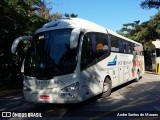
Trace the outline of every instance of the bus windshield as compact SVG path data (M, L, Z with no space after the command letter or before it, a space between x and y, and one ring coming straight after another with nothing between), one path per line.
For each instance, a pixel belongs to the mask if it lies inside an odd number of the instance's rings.
M29 48L28 49L26 55L24 67L24 74L28 76L36 77L38 79L51 79L55 76L73 73L76 67L77 59L77 48L70 48L70 40L72 29L58 29L60 30L55 30L43 32L39 33L34 35Z

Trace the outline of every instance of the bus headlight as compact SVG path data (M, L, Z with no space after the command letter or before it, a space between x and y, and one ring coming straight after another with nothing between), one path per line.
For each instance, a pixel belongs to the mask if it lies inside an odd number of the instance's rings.
M79 82L75 82L77 83L74 83L60 90L67 92L74 91L79 89Z

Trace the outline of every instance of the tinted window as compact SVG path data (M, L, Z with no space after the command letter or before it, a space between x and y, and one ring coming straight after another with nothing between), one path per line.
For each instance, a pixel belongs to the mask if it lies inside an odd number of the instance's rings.
M54 77L52 76L55 76L67 74L74 72L76 65L77 60L76 59L77 52L77 48L73 49L70 49L70 40L72 29L63 29L59 30L48 31L40 33L39 33L33 36L32 45L28 50L26 55L25 64L25 75L37 77L39 79L49 79Z
M111 41L111 51L113 52L124 53L128 54L132 54L132 53L134 49L134 44L131 42L125 40L117 37L113 35L110 35Z
M118 38L112 35L111 35L110 39L111 37L111 51L115 52L119 52L118 39Z
M108 42L108 38L107 40L108 36L106 34L98 33L88 33L84 35L82 47L81 62L81 68L83 69L87 67L91 66L91 65L96 63L102 59L104 58L102 57L109 53Z
M130 43L129 45L130 42L127 41L123 41L124 51L124 53L131 53Z
M156 49L156 53L157 57L160 57L160 49Z
M119 52L122 53L124 53L124 47L123 42L120 38L118 41Z

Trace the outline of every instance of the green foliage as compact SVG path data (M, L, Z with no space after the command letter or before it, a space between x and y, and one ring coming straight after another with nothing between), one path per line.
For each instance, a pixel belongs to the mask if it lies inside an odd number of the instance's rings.
M71 14L66 13L63 15L67 18L72 17L70 18L75 18L79 15L73 13Z
M40 12L44 12L42 11L38 11L39 8L40 10L42 6L40 6L43 1L39 0L0 0L0 24L1 22L0 29L0 68L3 69L3 70L6 75L9 74L8 77L11 75L13 76L16 74L20 73L20 70L23 59L25 55L24 54L27 48L27 47L24 46L28 43L23 43L19 46L18 55L16 58L11 53L11 46L14 39L20 36L27 35L32 35L35 31L38 28L42 27L43 24L49 21L49 19L46 19L43 15L42 17ZM0 71L0 80L2 76L1 72L3 71ZM48 8L44 9L47 11ZM13 68L14 72L10 70L12 70ZM5 60L5 64L4 62Z
M57 12L55 13L50 15L50 19L53 20L59 19L62 18L62 14Z
M135 21L132 23L124 24L122 29L116 32L118 33L129 38L139 42L143 44L144 45L144 49L147 50L148 48L147 44L148 44L152 41L160 38L160 12L159 12L148 21L144 22L140 24L139 25L140 21L138 20L139 21Z
M160 12L158 12L155 16L151 17L152 18L148 21L144 22L140 24L139 25L140 21L135 21L132 23L124 24L122 29L116 32L131 39L141 43L143 44L145 60L145 66L146 70L151 70L152 66L151 53L149 50L149 44L150 46L151 42L157 40L155 39L160 39Z
M40 2L40 0L3 0L5 1L1 1L0 5L1 13L0 19L2 25L0 29L1 30L0 43L0 47L2 52L3 50L4 55L10 55L10 51L11 45L14 39L19 36L26 35L31 35L37 28L41 27L44 23L48 22L48 20L42 17L35 14L35 11L33 11L34 6Z
M26 52L29 46L29 42L25 41L22 42L18 45L17 50L17 56L13 56L11 53L11 46L14 39L20 36L24 36L31 35L35 32L35 30L41 27L46 23L52 20L62 18L62 14L60 13L50 13L51 7L49 8L46 6L51 6L52 2L46 3L45 0L0 0L0 24L1 22L0 29L0 68L9 74L8 76L12 74L12 75L20 73L21 65L23 60L25 56L25 52ZM77 15L75 14L70 14L70 17L77 17ZM2 77L1 71L0 70L0 80ZM12 70L12 69L15 71L9 71L9 69ZM6 65L4 67L3 63L4 64Z
M69 17L75 18L79 15L73 13L69 15L71 16Z
M149 9L153 8L158 9L160 8L160 0L145 0L140 3L142 4L140 4L143 9Z

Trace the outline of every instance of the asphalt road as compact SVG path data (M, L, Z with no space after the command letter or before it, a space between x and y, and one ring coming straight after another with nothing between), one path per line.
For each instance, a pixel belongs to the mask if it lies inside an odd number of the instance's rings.
M160 75L145 73L142 78L139 82L131 82L121 86L112 90L112 94L109 97L105 98L96 97L86 101L84 103L78 104L59 105L51 104L41 104L29 103L24 100L22 92L15 93L2 95L0 97L0 109L1 113L4 112L11 112L11 113L13 117L6 118L11 120L15 119L18 120L14 117L20 113L19 116L21 116L29 113L38 113L43 117L40 119L68 120L74 119L79 120L85 119L86 120L90 120L94 119L95 120L112 119L116 119L120 120L125 119L136 119L134 120L144 119L159 120L160 118ZM22 120L25 119L33 119L32 117L28 118L24 117L19 117L17 118Z

